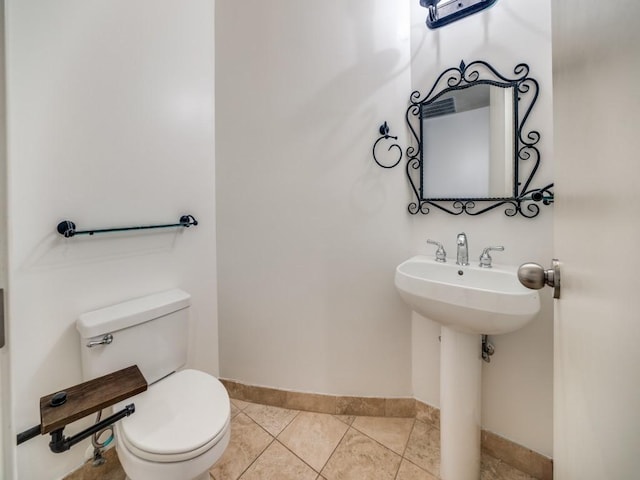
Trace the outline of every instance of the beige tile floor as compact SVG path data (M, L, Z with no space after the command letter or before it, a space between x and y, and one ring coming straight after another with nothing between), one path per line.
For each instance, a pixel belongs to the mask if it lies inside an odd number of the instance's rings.
M439 472L439 430L429 424L410 418L340 416L292 410L232 400L231 440L225 454L209 471L213 480L437 480ZM124 480L125 476L111 450L107 463L95 469L90 463L67 478L71 480ZM533 478L490 456L483 454L481 480L534 480Z
M227 451L210 471L213 480L437 480L439 472L439 431L429 424L410 418L340 416L291 410L245 402L233 399L232 406L231 440ZM533 480L533 478L490 456L483 455L481 480Z

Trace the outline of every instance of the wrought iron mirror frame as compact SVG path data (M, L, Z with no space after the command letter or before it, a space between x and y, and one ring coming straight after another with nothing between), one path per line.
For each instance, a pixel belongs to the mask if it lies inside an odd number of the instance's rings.
M405 114L406 121L416 146L410 145L406 150L407 159L406 172L415 200L408 205L408 211L412 214L428 214L431 206L453 215L478 215L506 204L505 214L510 217L518 214L531 219L540 213L539 203L546 205L553 203L553 183L540 188L531 187L531 183L540 165L540 153L537 147L541 134L535 130L525 131L525 124L538 97L539 85L537 81L529 76L529 65L521 63L514 68L514 78L506 78L485 61L478 60L466 65L463 60L458 67L452 67L442 72L429 92L424 96L417 90L411 93L409 106ZM513 152L514 174L513 197L428 198L423 195L423 177L424 157L421 113L423 106L433 102L448 92L464 89L477 84L486 84L504 88L513 88L514 147ZM398 137L389 135L389 128L386 122L379 128L380 136L373 145L373 157L377 164L385 168L392 168L399 164L402 158L402 148L395 142L387 150L397 149L399 155L391 165L382 164L376 156L376 148L381 141L390 139L396 141ZM520 178L522 173L519 165L523 162L532 162L527 178ZM419 172L420 178L418 182L414 181L415 171ZM476 202L488 202L489 205L477 207ZM419 123L419 129L414 126L416 118Z

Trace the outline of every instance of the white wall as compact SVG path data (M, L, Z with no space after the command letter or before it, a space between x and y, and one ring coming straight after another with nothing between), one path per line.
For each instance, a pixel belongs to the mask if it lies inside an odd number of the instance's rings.
M378 0L307 2L284 0L278 2L219 0L216 4L217 189L221 376L259 385L332 394L403 396L411 395L410 314L393 288L394 267L409 255L409 219L405 212L408 199L402 168L389 171L376 167L371 157L371 146L378 136L378 126L386 119L397 132L402 128L403 109L397 107L409 90L409 58L408 5Z
M540 96L528 122L528 127L539 130L542 138L539 145L542 157L542 165L536 180L538 187L553 182L553 158L550 2L535 0L512 2L502 0L484 12L464 19L435 31L427 29L424 23L426 10L416 2L411 3L412 87L421 91L430 89L438 74L446 68L457 66L462 61L486 60L508 77L517 63L525 62L531 67L531 75L540 82ZM546 455L552 456L552 400L553 314L549 291L543 291L543 310L537 319L519 332L490 338L497 348L491 362L483 367L483 427ZM545 207L536 219L508 218L501 208L478 217L454 216L438 212L413 218L411 253L432 253L432 247L425 244L427 237L443 242L450 255L455 255L455 236L464 230L469 238L470 258L477 259L484 247L491 245L505 245L505 251L495 253L494 262L518 265L527 261L535 261L546 266L552 258L552 208ZM413 315L413 385L417 397L433 405L439 405L439 388L438 325Z
M213 1L205 0L78 1L7 0L8 128L8 206L9 268L12 362L13 434L39 422L39 397L81 381L79 344L74 322L81 312L146 294L178 286L193 294L191 364L214 373L218 371L216 299L213 88ZM80 464L88 441L59 456L48 451L48 438L41 437L17 447L17 478L34 480L59 478ZM70 218L81 228L174 222L184 213L193 214L201 224L186 231L156 231L64 239L55 232L57 222ZM81 428L72 424L65 433L74 434Z
M436 213L412 218L405 209L411 199L403 167L388 171L375 166L369 153L379 124L386 120L405 145L409 138L404 126L404 113L411 90L428 88L439 72L464 60L486 59L508 75L518 62L527 62L541 85L540 99L529 123L543 133L540 147L544 161L538 179L540 186L552 182L551 79L549 1L499 2L487 12L432 32L424 25L425 10L417 3L366 1L311 3L292 0L275 2L219 0L216 5L217 191L221 376L252 384L329 394L398 396L411 395L436 406L439 402L439 327L427 320L412 318L393 288L394 267L412 254L431 252L423 242L429 237L444 241L452 252L455 235L464 230L469 235L472 255L478 257L483 246L502 244L507 250L494 256L497 262L518 264L528 260L546 264L551 260L552 208L546 208L537 219L507 218L501 210L478 217L455 217ZM498 351L484 371L484 427L551 456L552 418L552 303L548 299L539 318L520 332L493 338Z

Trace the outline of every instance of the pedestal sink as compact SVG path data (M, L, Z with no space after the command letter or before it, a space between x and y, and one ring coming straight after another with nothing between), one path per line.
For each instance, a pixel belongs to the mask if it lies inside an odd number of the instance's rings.
M417 313L441 324L440 408L441 412L441 460L440 479L445 480L476 480L480 479L481 383L481 341L483 334L497 335L512 332L522 327L535 317L541 307L538 291L529 290L519 283L516 268L497 264L490 268L481 268L477 266L459 266L452 262L442 263L431 257L419 255L411 258L396 267L395 284L401 297Z

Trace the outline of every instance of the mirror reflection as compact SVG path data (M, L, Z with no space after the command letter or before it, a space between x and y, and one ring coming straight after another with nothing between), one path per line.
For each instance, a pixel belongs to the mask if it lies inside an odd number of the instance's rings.
M436 99L421 104L420 117L423 146L422 197L426 199L483 198L505 198L514 196L514 144L515 140L514 99L514 87L506 88L488 84L477 83L466 87L446 91Z

